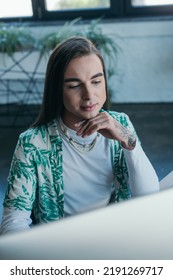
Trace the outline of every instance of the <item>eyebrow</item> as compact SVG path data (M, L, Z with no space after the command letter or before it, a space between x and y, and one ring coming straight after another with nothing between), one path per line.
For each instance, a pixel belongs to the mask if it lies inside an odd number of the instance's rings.
M81 80L77 78L73 77L69 78L67 78L63 81L66 83L71 82L81 82ZM91 77L90 80L95 79L95 78L103 76L103 74L104 73L100 72L96 74Z

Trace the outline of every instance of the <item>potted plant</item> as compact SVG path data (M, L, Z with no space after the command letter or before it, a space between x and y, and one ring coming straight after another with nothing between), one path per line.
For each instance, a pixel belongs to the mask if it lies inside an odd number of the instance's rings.
M8 27L2 25L1 27L0 25L0 52L4 54L4 53L9 55L10 56L14 54L14 52L24 51L29 50L34 48L36 40L34 38L26 28L22 27L16 27L12 26Z

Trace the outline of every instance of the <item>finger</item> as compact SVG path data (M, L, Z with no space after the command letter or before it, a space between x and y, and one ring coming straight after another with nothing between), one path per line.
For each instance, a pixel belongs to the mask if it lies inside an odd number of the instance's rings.
M88 121L85 120L81 120L83 121L80 121L74 124L75 127L77 128L83 125Z
M80 128L77 131L77 135L81 135L88 130L89 130L98 122L104 120L102 115L100 114L98 115L94 118L89 120L81 121L75 124L75 127Z
M87 127L86 128L83 132L81 136L84 137L86 137L94 133L103 129L107 129L107 121L105 120L100 120Z

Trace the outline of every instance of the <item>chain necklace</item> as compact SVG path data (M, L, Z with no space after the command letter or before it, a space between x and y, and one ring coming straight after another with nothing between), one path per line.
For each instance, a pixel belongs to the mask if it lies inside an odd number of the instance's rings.
M94 139L91 143L87 144L83 144L77 141L72 137L69 134L68 129L63 123L61 118L59 116L58 121L58 122L62 136L65 140L66 139L73 148L78 151L81 152L85 153L91 151L94 147L96 145L97 139L99 136L98 132L96 136Z

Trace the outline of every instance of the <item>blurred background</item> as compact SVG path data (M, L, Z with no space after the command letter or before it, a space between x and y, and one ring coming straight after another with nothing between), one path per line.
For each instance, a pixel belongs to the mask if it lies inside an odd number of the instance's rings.
M48 58L51 51L57 43L70 36L77 35L84 35L93 41L102 53L106 61L109 93L110 99L110 109L127 113L134 124L144 150L152 163L160 180L173 170L173 131L172 127L173 117L173 0L37 0L0 0L0 144L0 221L2 213L2 203L6 187L6 182L14 149L20 133L29 127L39 110L43 92L45 71Z

